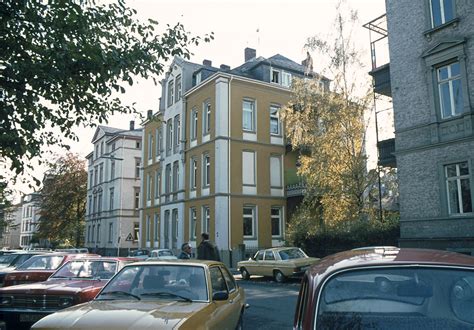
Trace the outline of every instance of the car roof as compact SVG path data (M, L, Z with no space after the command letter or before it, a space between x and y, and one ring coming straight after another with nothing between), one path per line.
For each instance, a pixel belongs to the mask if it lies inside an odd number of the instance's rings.
M268 250L272 251L277 252L285 250L296 249L301 249L297 247L274 247L272 248L262 249L257 252L264 251L270 251Z
M133 263L133 265L145 265L147 266L151 264L160 265L179 265L202 266L209 266L207 267L214 265L223 265L223 263L218 261L207 260L189 259L174 259L172 260L153 260L141 261Z
M474 257L453 252L440 250L387 247L366 247L338 253L322 258L319 263L312 266L310 270L310 274L315 275L327 272L335 272L343 269L370 266L380 266L409 264L430 265L465 266L470 267L474 267Z

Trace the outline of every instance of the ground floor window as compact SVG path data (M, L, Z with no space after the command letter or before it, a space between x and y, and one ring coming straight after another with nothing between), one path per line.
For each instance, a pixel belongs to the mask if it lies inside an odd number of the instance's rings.
M449 214L463 214L472 212L472 203L470 181L469 166L467 162L462 162L444 166L446 183L447 193L448 210Z
M276 237L280 237L281 235L282 221L282 208L280 207L272 207L271 210L271 228L272 236Z
M189 235L191 241L195 241L196 239L196 231L197 215L196 208L191 208L190 210L190 214Z
M139 233L140 229L139 222L135 222L134 225L134 241L138 241L139 239Z
M255 206L244 206L243 211L243 233L244 237L254 237L255 235L255 227L256 211Z

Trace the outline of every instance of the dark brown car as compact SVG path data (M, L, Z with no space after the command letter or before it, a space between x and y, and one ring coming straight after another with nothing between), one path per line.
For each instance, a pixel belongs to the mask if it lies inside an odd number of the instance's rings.
M414 249L402 249L390 247L377 247L352 250L326 257L306 272L302 281L294 321L294 329L474 329L474 257L445 251Z
M95 257L100 257L99 255L91 254L77 254L55 253L50 253L31 257L14 271L5 276L3 286L6 287L14 285L25 284L45 281L63 264L72 259L83 258L88 256Z
M0 314L7 323L8 328L16 328L33 323L45 316L64 308L92 300L102 288L124 265L139 260L132 258L102 257L71 259L55 272L47 281L36 283L12 286L0 289Z

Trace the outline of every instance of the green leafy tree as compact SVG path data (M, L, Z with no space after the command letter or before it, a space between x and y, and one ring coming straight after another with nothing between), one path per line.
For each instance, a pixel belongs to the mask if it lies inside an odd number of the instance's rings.
M12 192L10 188L8 187L8 183L3 176L0 175L0 237L2 236L1 235L4 231L6 227L10 225L11 227L11 223L9 223L7 219L7 215L8 211L12 204L11 199L12 201Z
M57 158L56 162L51 164L43 181L43 186L40 196L40 216L37 237L47 239L51 242L61 242L68 245L81 246L83 243L83 238L86 206L87 184L87 173L85 169L85 161L74 154L67 154L66 156Z
M342 222L366 218L367 196L367 188L373 184L374 176L366 171L366 158L364 145L366 128L364 114L372 97L365 88L355 81L366 72L360 71L361 63L351 35L357 20L357 13L338 8L334 34L325 38L313 37L308 40L307 47L318 54L318 58L329 59L329 65L323 72L333 77L331 90L321 88L319 78L293 80L293 96L283 113L287 134L293 146L301 151L299 172L306 180L308 190L305 199L306 206L296 215L301 218L303 230L312 231L308 226L333 225ZM309 209L313 215L313 225L307 222Z
M198 44L200 40L208 41L214 37L212 33L201 38L190 35L180 23L162 28L160 34L158 22L151 20L144 22L138 20L135 10L127 7L124 0L111 1L107 4L93 0L6 0L0 3L0 161L9 161L11 170L17 174L22 173L29 160L41 154L42 146L57 145L68 148L66 139L79 140L73 131L76 125L106 122L111 114L136 112L134 106L123 105L117 96L126 91L126 86L133 84L135 78L152 78L156 82L156 77L163 72L164 63L175 55L190 58L189 46ZM55 133L51 128L58 128L62 134Z

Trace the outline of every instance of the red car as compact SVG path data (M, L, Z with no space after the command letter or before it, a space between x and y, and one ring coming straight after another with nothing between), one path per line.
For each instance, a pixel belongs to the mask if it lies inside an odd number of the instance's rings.
M46 281L61 265L70 260L90 256L100 257L99 255L91 254L76 254L54 253L33 256L21 265L14 271L5 276L3 284L4 287L15 285Z
M306 272L301 284L294 321L294 329L474 329L474 257L446 251L415 249L402 249L391 247L377 247L352 250L326 257Z
M64 308L92 300L106 283L112 277L125 265L138 260L133 258L101 257L91 257L71 260L58 269L46 282L18 285L0 289L0 314L7 323L8 328L16 328L30 325L45 316Z

